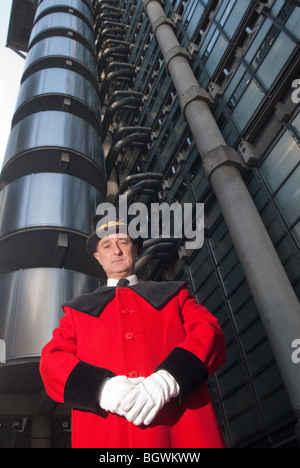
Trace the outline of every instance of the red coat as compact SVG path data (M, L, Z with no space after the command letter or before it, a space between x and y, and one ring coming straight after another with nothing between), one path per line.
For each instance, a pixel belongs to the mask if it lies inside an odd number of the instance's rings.
M142 282L128 288L103 287L90 294L82 296L63 306L65 314L51 340L42 351L40 370L48 394L56 401L66 403L72 407L72 447L121 448L189 448L224 447L224 443L207 388L204 381L223 364L225 357L225 339L216 318L190 296L184 283L178 282L157 283L153 282ZM124 375L129 377L148 376L159 368L165 368L175 377L180 386L179 398L173 399L161 410L150 425L137 427L122 417L109 413L97 407L96 399L102 382L107 376Z

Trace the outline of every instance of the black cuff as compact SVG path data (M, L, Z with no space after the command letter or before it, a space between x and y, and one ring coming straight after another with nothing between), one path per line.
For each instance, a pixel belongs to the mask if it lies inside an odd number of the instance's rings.
M169 372L176 380L180 388L178 399L180 403L194 390L206 380L208 376L208 373L205 364L196 356L192 353L182 348L174 348L174 349L158 367L156 370L163 369Z
M97 400L101 386L106 378L116 376L110 370L92 365L81 360L74 368L70 374L66 382L64 392L64 402L73 408L86 411L95 412L99 411L99 407L97 404Z

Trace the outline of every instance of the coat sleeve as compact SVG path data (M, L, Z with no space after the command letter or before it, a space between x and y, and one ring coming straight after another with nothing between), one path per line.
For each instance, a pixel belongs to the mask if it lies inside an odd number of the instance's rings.
M100 410L97 404L97 399L101 387L105 379L115 375L110 370L92 365L77 358L77 339L76 326L73 315L72 309L66 308L65 313L60 322L60 326L54 330L52 340L42 349L40 364L40 373L46 390L49 396L55 401L66 404L74 408L82 410L95 412Z
M197 303L195 299L189 295L188 290L185 288L179 292L178 298L186 337L177 347L173 349L156 370L164 369L172 374L180 386L179 401L181 402L193 391L218 369L222 366L225 361L226 349L225 338L217 319L204 307Z

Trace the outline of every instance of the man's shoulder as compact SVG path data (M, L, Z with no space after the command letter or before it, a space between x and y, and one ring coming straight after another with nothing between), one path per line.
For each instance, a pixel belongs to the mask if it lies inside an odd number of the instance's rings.
M105 307L113 298L115 294L115 287L110 287L102 286L91 292L80 295L63 303L62 307L64 311L68 308L94 316L99 316L101 312Z
M162 307L183 288L187 288L186 283L182 281L165 281L161 282L157 281L145 281L142 280L129 288L146 301L151 304L154 308L158 309ZM113 287L102 286L92 292L81 295L64 303L62 306L65 311L67 307L96 317L99 316L108 303L115 297L115 288Z
M162 281L164 282L156 281L141 281L133 286L132 289L155 308L159 309L165 305L168 301L182 289L187 287L185 282L181 281Z

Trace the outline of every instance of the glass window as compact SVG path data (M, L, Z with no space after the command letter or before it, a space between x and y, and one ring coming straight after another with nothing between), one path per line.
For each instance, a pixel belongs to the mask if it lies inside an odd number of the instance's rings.
M294 35L296 39L300 40L300 30L299 26L300 22L300 10L299 5L297 8L295 7L291 15L290 15L288 20L287 20L285 25L288 30Z
M268 36L269 30L272 28L273 24L272 22L268 17L264 22L255 36L246 54L245 55L245 59L248 64L252 63L252 64L255 68L255 60L260 60L256 58L262 46L265 42L265 38Z
M201 47L199 51L199 56L205 63L207 59L219 35L219 31L216 29L215 25L212 25L209 30Z
M249 6L249 0L238 0L235 2L230 2L226 12L227 14L221 19L226 21L224 26L224 30L228 37L232 38L242 19L246 11Z
M300 112L291 123L290 126L292 130L292 131L296 136L298 139L299 142L300 140Z
M253 116L259 105L263 99L265 95L260 90L254 81L251 81L248 85L246 90L232 114L233 119L237 128L241 131L243 130L249 121Z
M218 35L219 36L215 43L213 48L208 58L207 57L206 68L207 72L211 75L212 75L219 64L221 59L227 48L229 43L228 42L225 38L216 31L216 35Z
M287 274L295 289L299 280L299 261L292 249L291 243L291 239L288 235L287 230L282 222L279 218L278 211L267 195L267 190L263 190L257 178L254 176L248 186L249 191L266 227L280 259L287 273ZM297 209L292 208L294 203L293 196L291 196L291 205L284 216L288 222L290 220L291 231L294 235L299 240L297 224L293 227L293 223L297 223L298 216ZM292 213L291 220L287 219L290 211ZM275 195L274 199L279 206L279 203ZM281 190L279 190L277 194L281 195ZM298 198L296 194L294 198Z
M184 22L185 20L186 27L185 31L190 40L194 34L198 24L200 20L204 10L204 7L199 3L194 2L191 9L189 11L187 8L187 14L183 19Z
M285 390L281 384L281 377L275 363L254 378L255 387L261 400L262 407L267 424L270 424L280 420L281 418L286 416L291 410L291 405ZM275 407L277 411L273 411Z
M226 104L228 102L230 98L234 93L240 82L242 80L245 73L245 69L243 65L240 65L234 73L232 77L226 87L225 91L223 95L223 100Z
M234 92L229 100L227 104L228 108L231 110L236 106L239 101L241 97L245 91L251 80L251 75L247 72L245 72Z
M278 76L280 72L284 67L289 58L296 47L296 43L291 40L284 32L281 32L278 37L270 40L271 47L262 64L257 71L257 75L263 84L264 84L268 90Z
M258 49L251 63L253 70L257 70L262 63L269 52L278 35L280 30L277 26L273 25L272 25L265 37L262 43Z
M255 305L250 294L249 289L245 294L243 303L237 308L235 315L235 321L237 328L240 333L244 331L249 328L253 321L257 320L258 316L257 310Z
M223 403L230 426L230 435L232 446L238 445L244 439L261 430L261 425L258 414L253 401L253 394L248 386L243 386L225 399ZM235 376L232 372L232 378Z
M202 166L202 161L196 146L195 148L191 153L185 165L188 173L190 177L190 181L195 195L196 202L200 202L200 201L204 196L207 192L209 188L208 187L207 179Z
M280 207L283 213L285 218L290 226L294 224L300 215L300 165L296 169L275 196L276 201Z
M187 184L184 177L184 173L180 172L176 178L170 189L170 195L173 202L178 202L186 191L187 189Z
M290 133L286 131L261 165L260 170L272 191L275 192L279 187L282 182L300 162L300 149ZM297 126L297 122L295 118L296 123Z
M231 12L233 7L236 2L236 0L226 0L228 1L223 1L218 12L216 16L216 19L219 20L219 24L223 27L228 18Z

